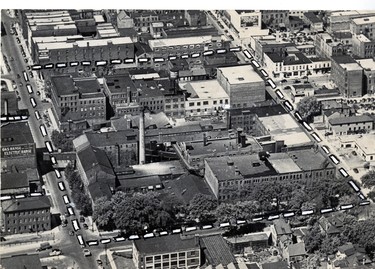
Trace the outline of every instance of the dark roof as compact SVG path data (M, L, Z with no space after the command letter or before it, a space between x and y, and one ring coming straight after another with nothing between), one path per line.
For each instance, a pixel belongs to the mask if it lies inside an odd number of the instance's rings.
M53 84L52 90L55 90L57 94L57 96L61 96L65 95L72 94L74 93L75 85L74 87L73 77L70 75L62 75L60 76L52 76L51 78L52 86Z
M233 116L245 114L254 114L258 115L258 117L272 116L284 114L288 114L287 113L283 107L279 104L276 105L260 106L245 108L230 109L229 112L231 116Z
M210 236L199 238L202 243L206 257L209 262L209 264L213 266L217 266L221 263L224 267L231 263L237 263L236 259L232 253L228 244L221 235L212 235L214 236Z
M289 245L288 248L289 257L298 256L307 255L305 247L305 243L304 242L300 242L298 243Z
M119 177L119 181L121 185L121 187L128 189L145 188L149 187L147 186L152 186L161 185L161 180L159 176L157 175L149 176L145 177L129 178L121 178L121 174Z
M121 37L136 37L137 35L137 31L133 28L118 28L118 31Z
M24 254L20 255L13 255L15 256L5 258L1 258L1 264L2 268L7 269L42 269L42 267L39 256L38 254L31 254L27 255Z
M313 23L317 23L322 22L322 20L316 16L313 12L305 12L304 15L309 21Z
M340 251L340 252L345 254L347 256L353 255L356 251L352 243L348 242L350 243L346 243L346 244L339 247L338 246L338 251Z
M29 183L28 181L27 174L25 173L1 173L1 190L13 189L29 187Z
M215 27L211 26L205 26L201 27L180 27L176 28L168 29L165 30L166 35L168 38L185 37L189 37L207 35L214 35L212 36L218 35L218 31Z
M280 219L276 220L273 221L273 222L276 232L278 236L284 235L291 234L293 233L289 224L284 221L286 220Z
M20 199L16 199L8 200L2 202L2 207L4 212L11 212L28 211L32 210L50 208L51 204L49 198L46 196L42 196L40 197L28 197Z
M74 78L73 81L79 92L83 94L97 93L100 92L100 85L97 79L98 78L93 78L89 77L91 78Z
M353 36L351 32L333 32L332 34L334 38L342 39L347 38L352 38L352 36Z
M310 148L311 149L304 149L292 151L288 151L288 154L302 171L307 171L321 169L329 167L333 167L333 166L327 159L323 154Z
M200 247L196 242L197 240L193 237L184 237L178 233L174 235L159 237L150 238L145 240L143 239L134 241L133 243L140 253L141 255L145 255L163 253L177 252L190 250L199 249Z
M311 60L304 55L303 53L299 52L291 54L284 58L284 65L288 65L303 64L311 63Z
M265 52L270 59L274 62L282 62L283 60L283 56L279 53L269 52Z
M104 196L108 198L109 200L112 195L111 189L109 185L101 180L94 182L89 184L88 189L90 193L90 195L93 201L97 200L96 199Z
M77 153L79 159L85 172L89 171L94 168L94 167L99 166L102 171L108 174L115 176L113 169L109 160L106 154L102 149L96 148L92 146L89 146Z
M101 148L107 146L113 146L117 144L122 145L120 144L136 143L137 141L138 134L137 130L131 129L126 129L128 130L124 130L113 132L105 132L101 133L93 132L89 132L85 133L86 136L89 142L92 146Z
M139 56L145 53L152 53L152 50L148 44L136 42L135 45L135 52L137 56Z
M253 263L249 263L251 264L246 264L247 268L250 269L259 269L261 268L257 265L259 264Z
M370 116L366 115L363 115L359 116L354 116L344 117L340 117L329 119L329 123L332 125L349 124L353 123L370 122L374 122L374 121Z
M122 93L120 92L127 93L129 89L129 91L134 92L136 91L136 89L133 82L130 77L129 74L122 74L120 75L112 75L104 76L106 85L111 93Z
M16 115L19 108L18 107L18 103L17 96L15 91L4 91L6 92L1 92L1 100L2 104L4 104L5 99L7 102L8 115ZM1 104L1 113L2 115L5 114L5 106Z
M285 261L278 261L280 262L266 263L262 264L262 269L288 269L289 267L288 268L288 263Z
M137 90L141 90L139 92L139 98L141 99L145 98L158 97L163 97L164 95L163 90L160 89L163 87L159 86L159 85L158 81L152 80L135 80L134 83Z
M336 56L332 56L331 59L339 64L358 63L350 56L348 55L338 55Z
M24 122L16 122L5 124L1 126L1 147L10 146L20 145L25 144L34 144L34 142L29 125L27 121L22 121ZM16 132L14 131L17 130Z

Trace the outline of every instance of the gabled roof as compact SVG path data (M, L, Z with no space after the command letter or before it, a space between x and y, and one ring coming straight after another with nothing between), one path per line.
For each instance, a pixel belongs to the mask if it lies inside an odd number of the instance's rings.
M102 150L98 148L92 147L94 146L90 146L77 153L77 155L81 162L82 166L85 171L85 172L89 171L95 167L97 166L104 172L111 175L115 176L113 169L109 160L105 152Z
M228 244L221 235L215 235L211 236L203 237L199 240L201 240L203 248L205 248L204 253L205 251L206 257L211 265L216 266L220 264L226 266L231 263L237 263L235 258L231 251L229 246Z
M25 173L1 173L1 190L15 189L20 188L25 188L29 187L29 183L28 181L27 174Z
M284 235L288 235L293 233L289 224L284 221L286 220L280 219L276 219L278 220L274 220L273 224L274 224L275 229L278 236Z
M46 196L42 196L40 197L28 197L21 199L17 199L7 200L2 202L2 208L4 213L15 212L27 211L41 209L46 209L51 207L50 199Z

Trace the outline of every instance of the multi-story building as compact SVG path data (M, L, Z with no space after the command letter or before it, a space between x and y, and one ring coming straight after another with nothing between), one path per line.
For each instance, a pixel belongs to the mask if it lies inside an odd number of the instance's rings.
M356 18L351 20L350 25L350 30L353 34L357 35L362 34L364 35L372 41L374 41L375 39L375 34L373 31L373 27L375 27L375 16L370 16L368 17Z
M362 34L358 34L360 35L353 35L352 42L352 50L351 48L353 55L354 55L361 58L370 58L375 57L375 40L371 40L364 35Z
M118 116L122 116L114 113L117 107L123 107L132 103L136 103L138 95L137 90L133 82L128 74L123 75L116 75L104 76L103 86L104 92L108 98L109 104L111 107L112 113Z
M223 14L225 18L229 21L231 26L235 29L235 32L239 34L240 38L249 38L254 35L268 34L269 30L268 29L262 30L261 28L262 20L262 16L261 11L257 10L225 10Z
M350 30L350 26L352 19L361 18L371 16L375 14L375 10L355 10L351 11L334 11L329 14L329 16L327 16L328 24L327 30L330 32L345 31Z
M363 94L374 94L375 92L375 60L373 59L364 59L360 60L356 60L361 66L363 69L364 78L363 81Z
M30 193L30 188L28 179L26 173L14 173L10 172L8 173L1 173L1 196L15 195L22 194L26 194Z
M122 166L127 166L138 163L138 133L132 129L127 130L122 130L124 131L98 133L94 132L87 132L74 140L73 141L75 147L77 151L90 145L96 148L98 148L104 151L108 157L113 167Z
M230 199L232 195L245 188L250 187L254 184L261 182L271 182L279 180L287 180L293 182L306 182L324 178L334 178L335 174L335 167L320 153L310 148L305 150L300 150L290 151L286 153L274 153L267 157L259 154L226 157L210 158L205 159L205 173L204 177L215 196L220 200Z
M331 78L338 87L342 96L349 97L359 97L363 95L363 89L362 85L363 81L363 69L352 57L345 55L341 56L332 56Z
M185 18L187 22L190 26L204 26L207 24L207 20L205 12L201 10L185 10Z
M217 69L217 80L223 88L229 97L230 103L229 101L230 108L243 108L252 106L252 104L265 100L265 82L257 72L249 65L244 65L240 66L224 67Z
M139 240L133 241L133 261L136 267L136 268L155 269L178 268L199 268L201 264L201 251L198 239L193 236L185 236L177 234L163 237L156 237L145 240Z
M294 48L279 54L277 53L268 52L264 54L264 61L265 67L268 71L270 75L271 74L276 78L298 77L302 77L308 74L308 69L310 64L313 62L308 58L296 48Z
M302 18L306 24L310 26L310 30L314 32L322 32L324 31L323 26L323 20L321 19L312 12L305 12Z
M328 123L329 131L333 132L334 135L345 135L361 133L365 133L370 131L374 129L374 119L371 117L367 115L363 115L361 116L338 117L337 117L330 119L329 119Z
M27 169L32 169L36 168L37 164L36 157L36 149L32 134L29 125L28 121L18 122L8 123L1 126L1 164L2 170L11 170L15 168L20 171Z
M149 40L148 43L153 53L155 58L161 57L166 58L171 55L179 56L184 55L190 55L196 53L203 53L207 49L212 49L214 50L222 48L226 48L230 44L226 41L222 41L220 36L203 35L203 36L182 37L174 38L157 39L153 40Z
M1 205L2 209L4 228L6 234L15 234L51 230L51 211L50 213L51 204L49 199L46 195L41 197L29 197L21 199L15 199L3 201Z
M275 41L277 40L272 36L262 36L258 37L252 38L253 42L252 48L253 46L255 53L255 58L256 58L262 63L264 63L264 58L265 53L275 53L279 54L284 53L288 47L292 47L296 46L292 43Z
M53 70L69 70L79 71L83 70L92 71L93 68L98 68L97 62L105 61L109 64L111 60L123 60L129 58L134 58L134 44L130 37L112 37L114 38L75 40L72 43L69 38L65 41L48 43L42 42L36 43L35 49L35 53L33 56L33 61L42 65L51 63L55 65ZM58 63L66 63L66 68L61 68L56 65ZM77 65L70 64L73 62L79 64Z
M204 81L188 82L181 88L186 91L187 98L185 104L185 117L207 117L211 116L216 115L225 108L226 105L229 106L229 96L220 84L215 80L208 80Z
M317 33L319 34L315 35L315 39L314 44L316 48L316 52L319 57L327 58L331 59L332 55L333 56L343 55L348 47L349 46L344 44L340 41L335 40L330 34L326 33Z
M185 116L185 95L180 91L176 93L170 92L165 92L164 95L164 112L167 116L180 118Z
M134 80L134 84L137 90L138 96L138 104L142 107L146 108L146 107L151 111L156 113L161 112L164 110L164 88L162 91L162 87L157 81L153 80L152 81L148 80Z
M289 11L287 10L261 10L261 19L263 23L269 26L274 27L279 27L279 26L284 24L284 26L289 23L288 16Z
M147 32L151 29L150 28L151 23L159 21L159 15L155 12L157 11L149 10L128 10L126 11L133 20L136 31L141 32Z
M96 78L74 78L70 75L63 75L61 76L54 76L51 78L52 84L52 97L53 111L57 117L60 129L69 130L72 128L70 123L76 121L81 121L83 118L89 125L100 123L106 120L106 98Z

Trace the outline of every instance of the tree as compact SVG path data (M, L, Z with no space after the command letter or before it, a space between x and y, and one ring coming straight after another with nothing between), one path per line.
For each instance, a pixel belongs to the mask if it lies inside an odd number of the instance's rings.
M318 101L316 97L312 96L306 96L308 97L304 97L299 103L298 102L297 109L300 114L302 118L306 120L312 116L319 114L321 111L321 103L319 102Z
M370 171L361 177L361 179L363 186L367 188L371 188L375 186L375 170L370 170Z
M54 145L58 148L65 152L69 151L73 151L73 146L72 139L69 139L66 135L66 134L58 132L59 131L54 130L51 135L51 139Z
M324 237L321 244L320 249L321 252L327 255L335 254L340 246L346 243L346 242L342 237L338 236L326 236L328 237Z
M106 197L101 197L96 199L94 204L93 211L93 218L97 225L101 228L110 226L114 224L113 221L114 210L113 209L113 202Z
M215 213L216 219L222 222L227 221L234 221L235 219L235 205L231 203L222 203L216 208Z
M323 237L321 233L320 228L318 223L315 223L310 230L306 233L305 240L305 244L306 248L309 253L313 253L314 251L319 250L320 247L323 240Z
M191 219L199 219L200 222L207 220L214 217L214 211L217 207L217 199L210 195L196 194L190 202L188 207L189 217Z
M368 197L374 202L375 202L375 190L373 190L368 193Z
M69 162L67 166L65 167L64 172L66 178L70 178L74 172L74 168L70 162Z

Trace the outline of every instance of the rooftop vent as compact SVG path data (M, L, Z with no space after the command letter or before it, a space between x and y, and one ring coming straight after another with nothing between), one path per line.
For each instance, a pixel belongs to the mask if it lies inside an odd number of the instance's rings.
M244 81L244 78L242 77L238 77L239 82L240 81Z

